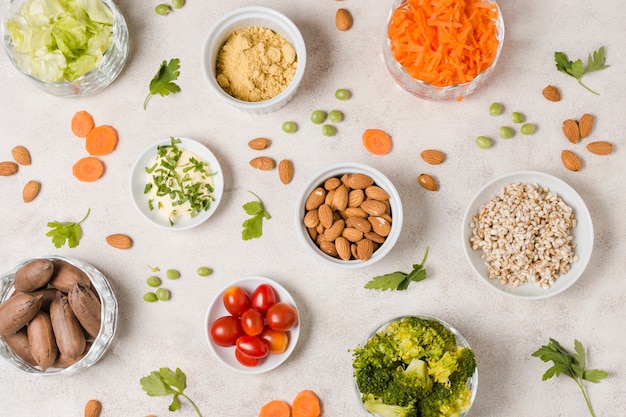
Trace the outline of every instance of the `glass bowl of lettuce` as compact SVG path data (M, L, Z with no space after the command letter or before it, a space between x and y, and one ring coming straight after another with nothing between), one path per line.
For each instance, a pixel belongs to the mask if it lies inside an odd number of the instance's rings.
M119 75L127 59L129 47L128 29L124 17L112 0L11 0L7 5L2 22L1 33L4 49L14 67L29 78L42 90L53 95L63 97L77 97L89 95L101 90L107 86Z

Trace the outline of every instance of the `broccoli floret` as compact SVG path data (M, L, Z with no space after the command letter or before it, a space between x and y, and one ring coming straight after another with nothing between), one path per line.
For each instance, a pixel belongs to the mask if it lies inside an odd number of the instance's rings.
M389 383L386 390L382 396L382 401L386 404L405 406L415 402L415 400L429 394L433 386L433 382L428 375L427 365L425 361L418 359L413 359L406 369L398 368L393 375L393 379Z
M380 399L370 398L363 403L365 409L370 412L381 416L382 417L419 417L417 410L414 405L403 406L393 405L384 404Z
M396 349L396 354L399 359L406 363L416 358L421 359L439 358L445 352L454 348L456 343L454 334L447 329L439 322L432 320L425 320L418 317L407 317L402 320L390 323L386 328L385 332L392 342Z

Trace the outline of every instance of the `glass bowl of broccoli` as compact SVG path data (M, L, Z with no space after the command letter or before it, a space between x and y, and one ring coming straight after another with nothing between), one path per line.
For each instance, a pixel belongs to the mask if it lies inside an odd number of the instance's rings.
M364 342L351 351L353 355L353 372L356 390L365 410L373 417L403 417L466 416L476 396L478 377L475 355L466 339L454 328L442 320L427 316L416 315L396 317L376 327L368 336Z

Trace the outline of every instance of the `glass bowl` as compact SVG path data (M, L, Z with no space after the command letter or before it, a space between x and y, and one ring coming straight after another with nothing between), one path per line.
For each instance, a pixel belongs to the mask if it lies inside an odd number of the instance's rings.
M129 37L127 25L123 16L118 8L112 0L99 0L111 10L113 19L112 30L112 41L110 46L92 70L72 80L64 81L45 81L37 77L29 67L29 59L24 58L29 55L16 50L15 44L6 24L13 19L24 20L19 14L23 7L27 7L30 0L9 0L2 22L1 33L4 49L10 61L16 69L26 76L38 87L45 92L55 96L64 97L77 97L90 95L103 89L113 82L125 65L129 50Z
M49 368L44 372L38 367L30 365L15 354L8 346L0 335L0 355L5 361L18 370L27 374L40 377L49 377L61 375L71 375L91 367L99 361L109 347L116 333L118 316L118 306L116 298L110 285L104 275L89 263L71 258L53 255L49 255L24 259L0 275L0 303L7 300L14 292L13 284L15 272L30 261L43 258L64 261L83 271L89 278L101 301L101 324L100 331L83 358L65 368Z
M405 90L415 96L422 99L434 101L459 100L475 91L480 86L485 84L492 73L501 54L505 35L505 28L503 19L500 8L498 6L498 16L496 20L496 36L499 42L495 56L489 67L485 69L472 80L467 82L445 86L437 86L412 77L398 61L394 58L391 47L391 42L388 35L388 29L391 18L395 10L406 5L409 0L395 0L388 16L383 39L383 58L389 72L396 83ZM485 0L485 2L497 5L495 1L491 0Z

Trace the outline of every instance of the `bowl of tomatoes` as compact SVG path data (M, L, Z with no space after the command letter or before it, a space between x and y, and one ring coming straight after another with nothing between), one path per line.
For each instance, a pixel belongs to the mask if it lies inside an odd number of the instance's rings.
M205 335L210 349L220 362L235 371L250 374L256 374L270 371L284 362L290 355L294 349L300 334L299 314L295 301L284 287L272 279L252 275L232 282L216 294L210 304L205 317Z

